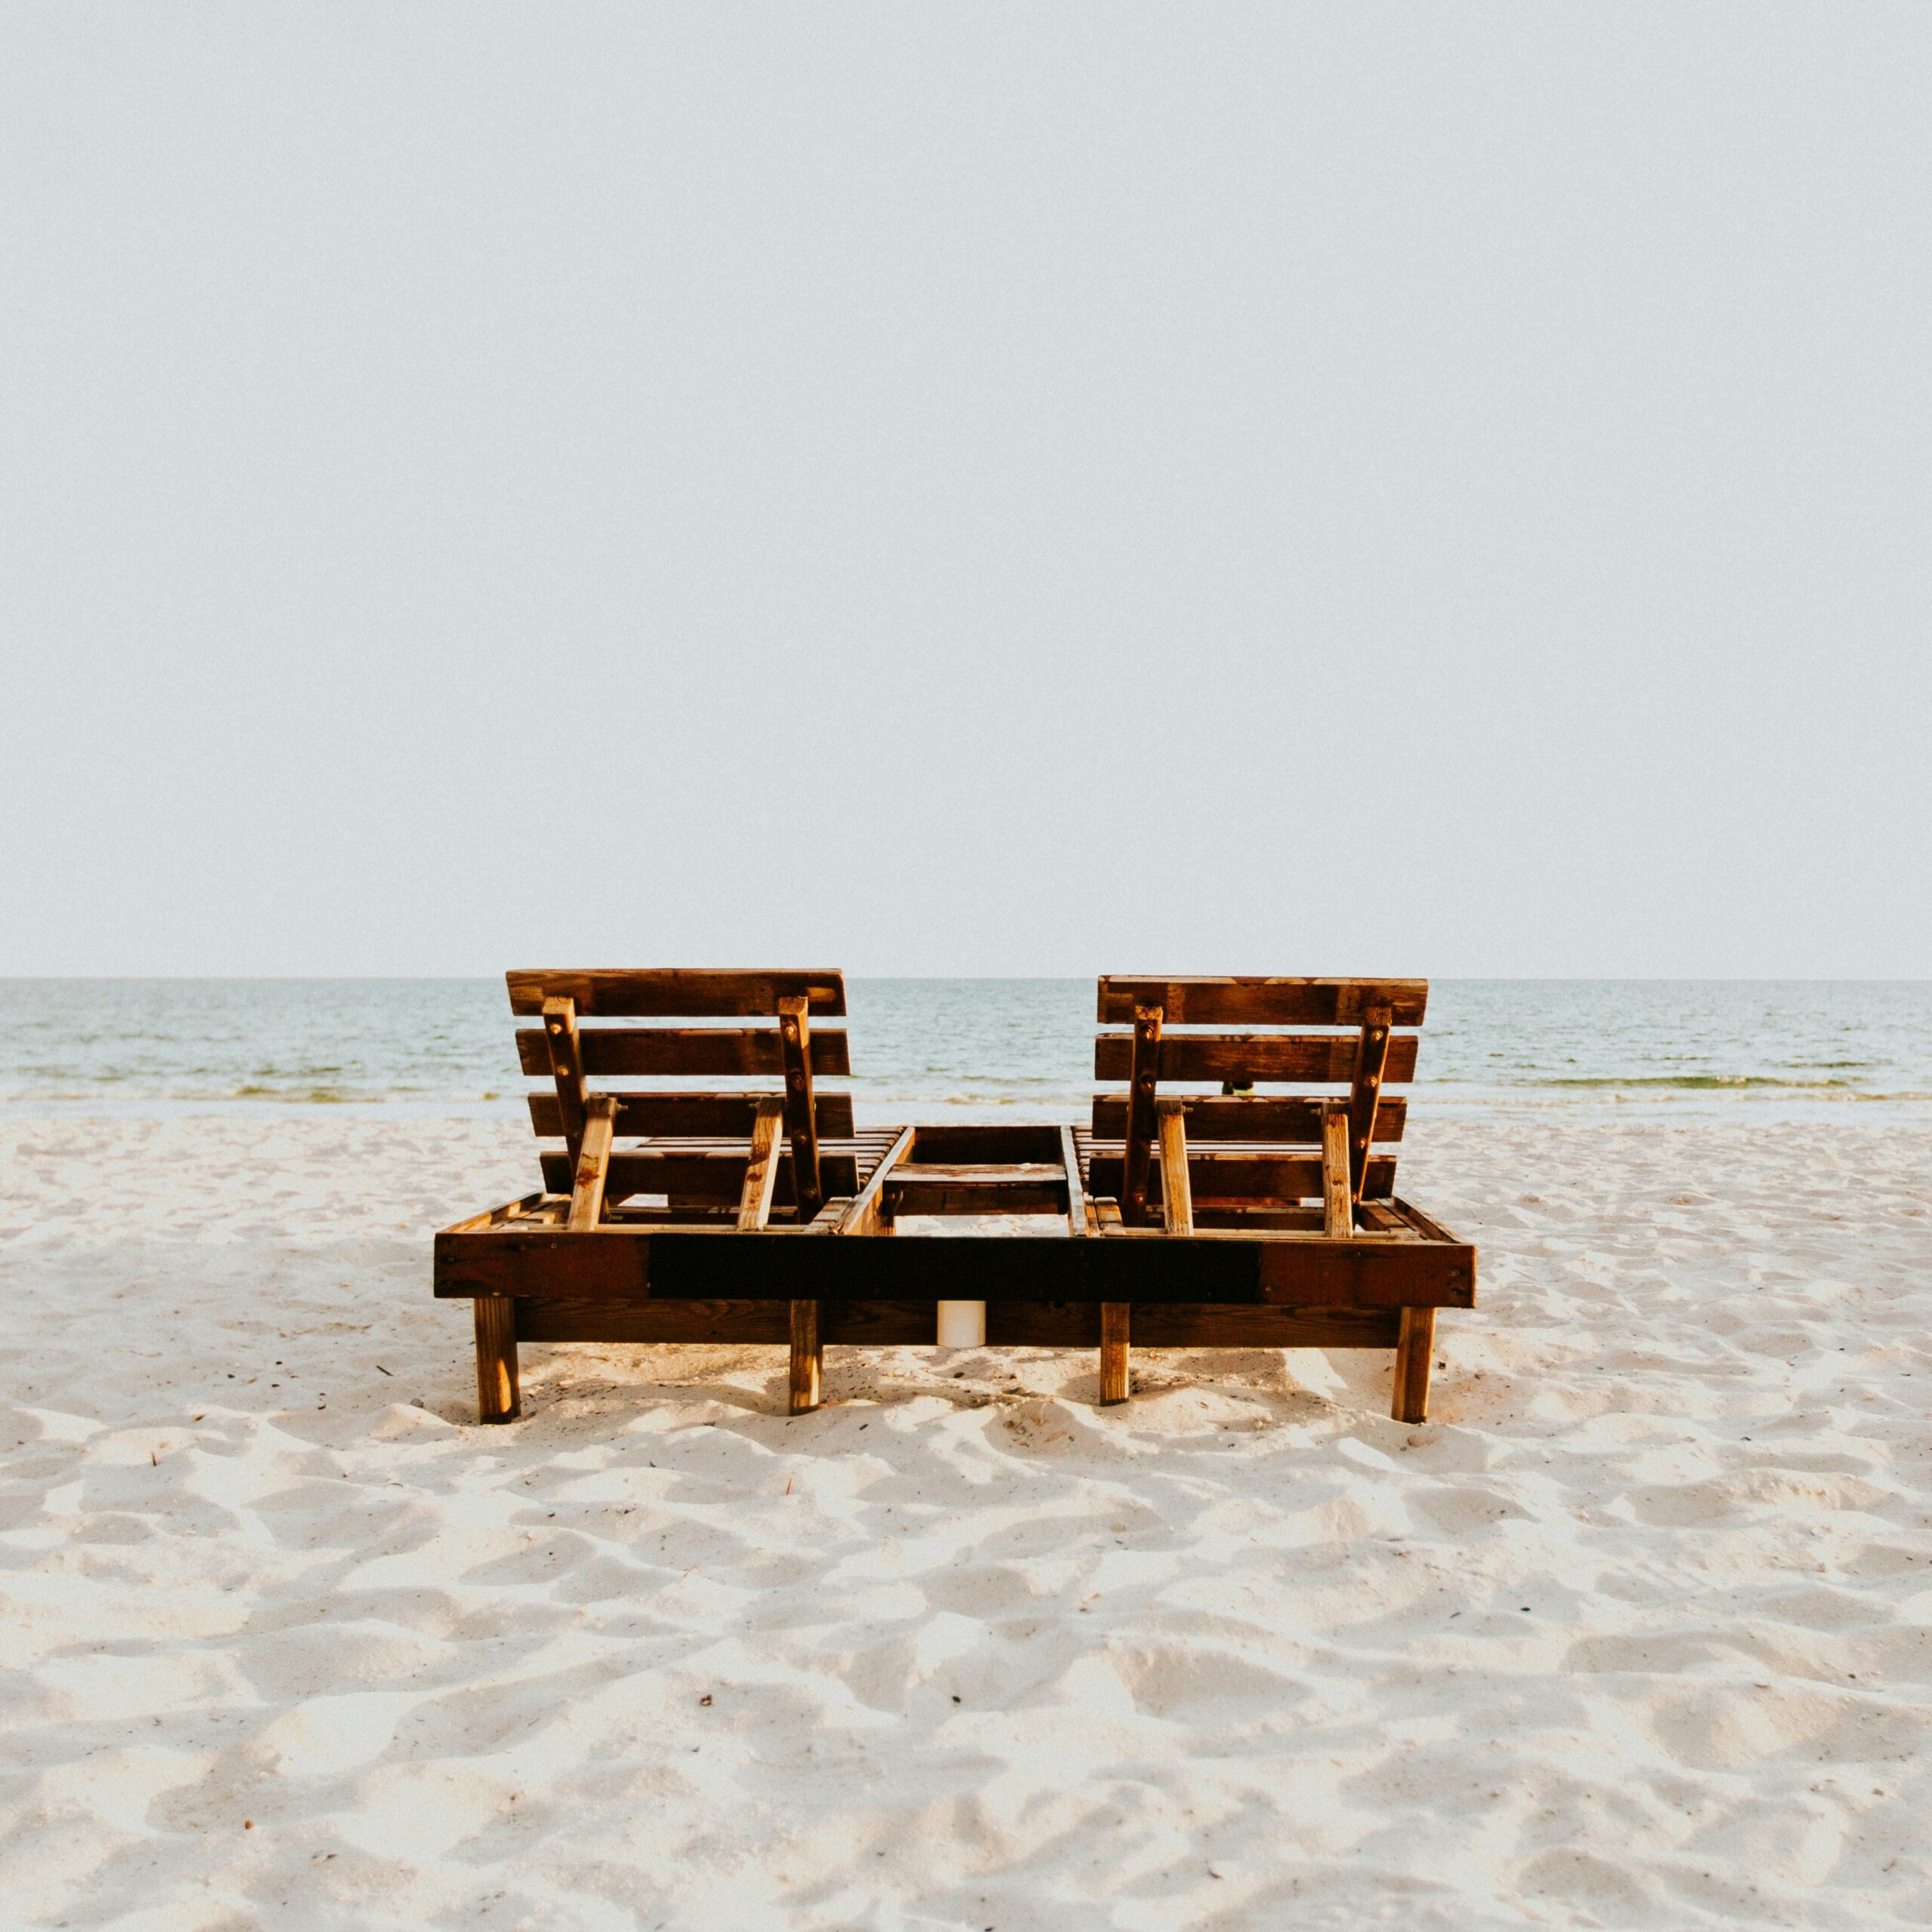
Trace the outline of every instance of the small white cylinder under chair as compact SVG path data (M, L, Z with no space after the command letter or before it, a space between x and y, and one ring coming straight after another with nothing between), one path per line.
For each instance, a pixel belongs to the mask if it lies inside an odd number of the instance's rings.
M937 1303L937 1345L941 1347L952 1348L983 1346L986 1338L986 1304L981 1301L943 1301Z

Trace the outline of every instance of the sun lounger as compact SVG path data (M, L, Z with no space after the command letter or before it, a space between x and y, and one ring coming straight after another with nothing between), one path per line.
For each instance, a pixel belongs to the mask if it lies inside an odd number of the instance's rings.
M1081 1152L1089 1193L1117 1203L1122 1225L1194 1244L1245 1235L1266 1244L1268 1306L1183 1309L1161 1303L1103 1309L1102 1401L1125 1398L1128 1343L1394 1348L1394 1416L1410 1423L1425 1420L1436 1307L1474 1305L1475 1251L1394 1195L1395 1153L1406 1125L1407 1100L1384 1091L1414 1078L1427 981L1266 978L1146 978L1106 976L1099 982L1096 1080L1122 1084L1097 1095Z
M1127 1087L1094 1101L1091 1125L915 1127L856 1133L848 1096L820 1093L816 1079L850 1072L844 1032L815 1024L845 1012L842 977L824 973L512 973L512 1008L542 1023L518 1035L523 1070L549 1083L530 1103L537 1132L563 1144L543 1155L545 1189L446 1229L435 1241L435 1293L474 1301L481 1409L491 1422L517 1414L518 1342L788 1342L791 1411L817 1406L825 1343L934 1343L943 1306L977 1312L987 1346L1098 1346L1102 1401L1126 1399L1129 1342L1161 1347L1369 1347L1395 1350L1397 1417L1424 1418L1435 1309L1474 1305L1475 1252L1392 1195L1393 1156L1374 1150L1400 1139L1406 1109L1381 1090L1411 1075L1426 983L1237 980L1102 980L1096 1075ZM894 1232L903 1216L1047 1217L1046 1231L1004 1232L994 1244ZM781 1091L611 1092L590 1084L603 1076L778 1078ZM754 1026L671 1026L671 1017L776 1020ZM1308 1081L1339 1092L1257 1094L1243 1088Z
M437 1293L460 1277L465 1236L485 1230L552 1238L517 1274L518 1294L475 1297L478 1392L485 1421L512 1420L520 1409L518 1341L786 1340L788 1311L768 1303L681 1301L597 1293L578 1264L579 1236L654 1228L734 1231L804 1226L858 1192L894 1137L855 1132L850 1094L822 1090L819 1080L851 1072L846 1031L815 1023L846 1014L843 975L837 971L527 971L507 974L512 1012L538 1022L515 1036L522 1071L547 1083L528 1098L532 1126L543 1140L543 1190L450 1229L437 1241ZM711 1087L611 1088L608 1081L670 1078L711 1081ZM758 1020L760 1025L720 1026L718 1020Z

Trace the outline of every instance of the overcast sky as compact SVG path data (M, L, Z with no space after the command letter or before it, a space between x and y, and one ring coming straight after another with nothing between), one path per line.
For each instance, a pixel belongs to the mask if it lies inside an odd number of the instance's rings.
M830 964L863 974L1209 970L1588 975L1932 975L1931 8L1917 5L758 7L16 5L0 18L0 634L5 657L0 973L494 973L511 964Z

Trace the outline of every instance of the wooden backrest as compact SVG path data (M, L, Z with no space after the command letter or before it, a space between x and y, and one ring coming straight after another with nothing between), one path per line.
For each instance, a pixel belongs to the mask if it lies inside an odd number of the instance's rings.
M847 1013L842 973L833 971L512 970L506 977L512 1013L541 1022L516 1034L521 1071L551 1084L528 1097L532 1125L539 1137L563 1138L574 1165L583 1140L586 1104L594 1093L609 1093L615 1101L617 1137L749 1142L759 1100L781 1095L798 1201L808 1214L820 1205L818 1143L853 1137L853 1111L849 1094L819 1094L816 1079L851 1073L846 1030L814 1023ZM613 1081L708 1078L763 1081L765 1085L724 1091L612 1086ZM738 1018L760 1023L740 1026L681 1025L681 1022ZM642 1020L649 1025L605 1023Z
M1348 1109L1352 1194L1357 1201L1393 1194L1395 1158L1372 1149L1400 1141L1406 1122L1406 1098L1384 1097L1383 1088L1413 1079L1418 1028L1425 1017L1428 986L1425 980L1103 977L1099 981L1094 1071L1097 1081L1122 1083L1122 1091L1097 1094L1091 1112L1098 1194L1117 1176L1124 1220L1144 1222L1156 1100L1180 1100L1190 1149L1309 1150L1309 1158L1248 1167L1296 1186L1318 1173L1324 1118L1339 1105ZM1121 1144L1118 1168L1097 1150L1102 1143Z

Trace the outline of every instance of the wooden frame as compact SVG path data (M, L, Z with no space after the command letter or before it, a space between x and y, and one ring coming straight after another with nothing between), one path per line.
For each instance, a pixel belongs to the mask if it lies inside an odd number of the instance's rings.
M1132 1029L1098 1036L1096 1074L1128 1081L1125 1096L1096 1097L1091 1127L948 1125L857 1132L847 1096L820 1092L816 1076L849 1071L844 1032L814 1025L846 1011L838 973L561 972L510 974L512 1011L543 1021L518 1043L524 1069L549 1084L531 1100L532 1125L565 1143L543 1161L547 1189L448 1228L435 1239L435 1294L474 1302L480 1408L485 1421L510 1421L520 1412L520 1343L733 1340L787 1345L789 1406L801 1414L822 1401L826 1343L931 1343L940 1302L981 1303L987 1344L1097 1347L1102 1403L1128 1398L1131 1346L1373 1348L1394 1352L1393 1413L1406 1422L1425 1419L1436 1309L1475 1306L1477 1252L1393 1194L1393 1154L1406 1127L1406 1103L1382 1090L1411 1075L1426 981L1102 979L1098 1017ZM996 1268L973 1242L896 1232L905 1214L1051 1216L1051 1232L1004 1235ZM728 1073L777 1079L777 1092L591 1091L590 1074L681 1077ZM1303 1078L1344 1089L1324 1096L1256 1093L1256 1084ZM763 1019L767 1026L617 1026L605 1021ZM1220 1082L1220 1094L1174 1091L1189 1081Z

